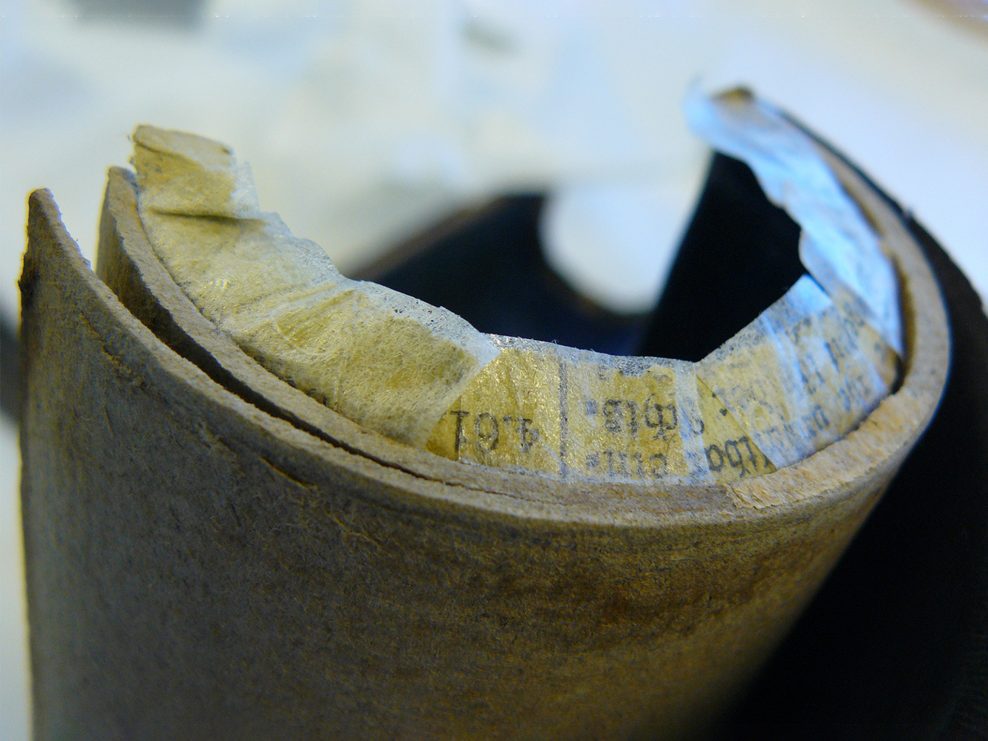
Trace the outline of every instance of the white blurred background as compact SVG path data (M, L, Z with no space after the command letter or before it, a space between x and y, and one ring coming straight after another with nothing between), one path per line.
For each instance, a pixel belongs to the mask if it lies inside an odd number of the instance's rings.
M691 85L710 89L742 82L796 116L839 148L917 216L946 247L983 295L988 295L988 5L977 0L827 0L757 0L627 0L603 2L496 0L373 1L263 0L5 0L0 6L0 316L15 327L27 192L50 187L83 253L92 259L106 166L127 164L130 132L138 122L188 130L223 140L251 163L263 207L280 212L296 233L319 241L344 270L368 261L390 243L459 207L511 191L545 189L553 195L542 226L550 261L574 286L619 311L639 311L654 300L703 175L707 151L686 129L680 105ZM28 680L19 515L16 429L10 417L1 418L0 438L0 739L20 739L28 736Z

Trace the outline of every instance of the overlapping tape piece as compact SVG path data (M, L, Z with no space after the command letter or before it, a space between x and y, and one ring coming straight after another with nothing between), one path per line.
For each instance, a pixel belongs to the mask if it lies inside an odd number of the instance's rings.
M157 256L202 313L268 369L344 415L393 438L421 447L428 437L438 415L462 394L477 373L497 355L495 344L459 316L375 284L351 280L341 275L320 245L294 236L276 214L260 211L248 170L237 163L228 147L199 137L142 126L134 132L134 164L137 172L141 220Z
M694 97L687 106L691 124L717 148L750 164L770 199L785 208L803 229L799 252L808 273L750 324L700 363L657 358L612 356L536 341L485 335L454 314L375 284L345 279L319 245L294 237L276 215L259 210L248 172L225 146L191 135L140 126L134 137L140 216L155 254L201 312L269 370L347 417L392 438L456 460L571 480L685 483L724 482L767 473L800 460L847 434L892 390L902 349L896 270L881 248L881 239L825 163L815 143L785 117L741 90L709 98Z

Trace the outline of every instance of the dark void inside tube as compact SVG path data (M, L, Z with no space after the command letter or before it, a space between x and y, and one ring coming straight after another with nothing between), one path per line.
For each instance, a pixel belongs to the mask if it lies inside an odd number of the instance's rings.
M784 294L805 271L798 257L799 226L782 210L769 202L746 164L720 154L713 156L703 191L677 253L665 289L650 314L620 315L600 306L570 288L545 262L539 240L539 222L545 198L538 193L508 196L477 212L458 216L394 248L382 260L357 274L461 315L482 332L556 342L565 345L619 355L646 355L698 361L731 337Z

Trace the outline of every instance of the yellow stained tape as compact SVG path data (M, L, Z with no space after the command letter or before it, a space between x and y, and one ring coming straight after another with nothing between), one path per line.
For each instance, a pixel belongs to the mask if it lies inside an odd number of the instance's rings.
M476 374L498 354L492 342L459 316L374 284L350 280L340 274L320 246L293 236L276 215L261 213L246 169L238 167L228 147L189 135L142 126L133 135L141 217L150 242L169 272L201 311L263 365L337 411L395 439L423 446L439 415L459 397Z
M714 99L694 99L689 106L694 124L721 148L749 162L769 196L788 209L804 228L800 252L810 272L741 332L699 363L653 358L620 358L534 341L483 335L458 316L380 286L344 278L317 244L295 238L276 216L259 211L248 173L225 146L186 134L140 127L134 135L141 218L157 256L199 309L269 370L351 419L389 436L455 460L587 481L724 482L766 473L798 461L848 433L888 394L894 382L901 343L896 275L874 232L804 134L774 112L737 90Z

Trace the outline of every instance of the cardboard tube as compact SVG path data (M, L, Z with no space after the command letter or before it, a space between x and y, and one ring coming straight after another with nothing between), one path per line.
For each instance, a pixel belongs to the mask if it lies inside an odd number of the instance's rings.
M125 176L111 174L100 249L102 280L92 273L60 220L52 195L32 195L22 287L25 396L22 427L23 497L36 734L40 737L600 736L697 732L744 686L813 594L930 420L944 386L949 354L945 312L932 274L899 216L859 174L831 156L843 184L883 232L899 273L905 342L901 383L853 431L802 460L757 477L697 485L628 481L563 481L503 468L468 466L389 439L339 415L267 372L207 322L138 246L143 237Z

